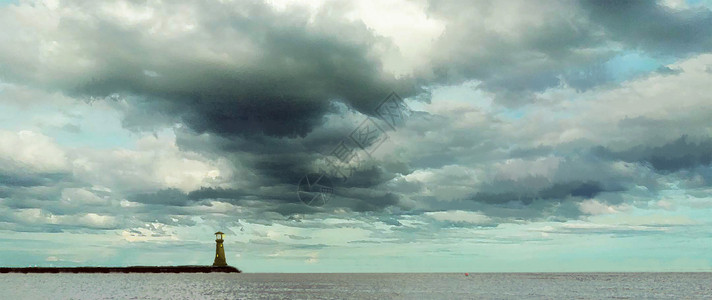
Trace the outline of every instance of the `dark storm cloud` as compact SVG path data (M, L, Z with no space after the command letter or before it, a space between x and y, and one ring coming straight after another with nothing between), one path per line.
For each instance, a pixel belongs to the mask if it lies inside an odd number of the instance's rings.
M190 200L187 195L179 190L175 189L164 189L156 192L150 193L146 193L133 195L129 197L129 200L140 203L149 204L165 205L174 206L185 206L189 204Z
M612 58L625 51L642 51L653 56L682 56L706 52L712 49L712 11L702 7L678 10L667 7L658 1L560 1L531 2L523 1L494 2L484 1L429 1L429 12L434 16L447 22L448 27L438 41L438 46L433 59L433 82L459 82L475 79L482 81L481 88L494 92L499 103L507 105L522 105L534 101L538 92L564 85L583 91L614 81L604 64ZM517 24L518 26L499 28L500 23L492 21L493 13L503 13L496 16L505 24ZM609 46L614 42L625 44L625 50L615 50ZM527 17L505 13L512 10L526 11Z
M7 173L3 171L0 171L0 186L13 187L22 187L45 186L51 185L71 179L72 175L65 173L29 173L15 172Z
M333 205L336 205L350 209L357 212L379 211L387 207L399 205L400 195L390 192L378 191L370 189L352 188L347 189L340 189L336 190L336 199L332 200Z
M605 190L601 183L590 181L587 182L574 181L570 182L555 183L543 189L534 192L526 193L509 192L497 193L484 192L478 193L471 198L471 200L491 204L505 204L511 202L520 202L526 205L531 204L534 200L539 199L555 201L560 201L570 197L575 197L581 199L586 199L594 197Z
M390 40L377 35L360 22L348 22L340 15L345 4L336 2L325 5L312 16L310 11L293 8L278 11L261 2L214 3L194 7L184 20L194 29L176 32L156 21L174 14L185 3L171 2L154 8L154 20L127 25L99 12L98 5L92 2L64 3L87 16L63 15L59 27L62 33L52 37L60 42L71 42L78 52L63 53L62 60L82 59L92 63L87 66L57 65L45 70L29 57L38 46L18 39L18 49L30 47L29 54L20 55L15 48L0 51L3 79L12 82L31 83L85 97L108 97L113 95L130 102L124 124L140 128L154 122L183 122L197 132L208 132L226 136L303 136L322 123L322 116L330 111L329 100L340 100L366 114L372 114L373 107L393 89L405 97L419 94L419 87L473 80L482 80L481 88L494 92L504 104L524 104L534 99L536 93L565 83L581 91L610 81L601 65L619 52L605 48L611 40L627 43L630 49L642 49L664 54L697 53L712 48L712 12L703 8L673 10L653 1L601 1L532 3L527 1L501 3L462 1L430 1L428 14L447 25L431 56L422 58L430 71L399 78L384 71L379 57L384 49L395 49ZM494 22L487 13L509 12L511 7L531 13L531 20L513 15L497 15L503 22Z
M376 186L388 181L394 178L398 170L390 170L383 166L372 165L374 166L358 168L350 175L346 181L336 181L339 186L366 188Z
M635 49L642 49L656 54L671 55L684 55L696 53L712 51L712 11L702 7L695 7L687 9L674 9L663 5L658 1L641 1L589 0L581 2L581 6L593 22L602 26L611 39L625 44L629 47Z
M243 190L219 188L203 188L186 193L173 189L165 189L150 193L135 194L128 197L132 201L149 205L161 206L161 212L168 214L184 214L191 215L204 213L193 208L197 205L211 205L209 201L224 202L250 208L254 212L263 215L270 212L280 214L269 217L263 220L279 219L296 214L310 214L324 212L323 208L304 205L297 196L295 189L290 186L286 189L276 186L270 186L251 190ZM364 188L342 188L336 190L329 203L329 209L335 209L340 208L356 212L379 211L390 206L398 206L400 196L394 193L380 191ZM175 223L169 220L166 224Z
M22 170L12 170L15 172L4 172L0 171L0 199L1 203L0 208L5 207L15 209L44 208L49 212L62 214L71 213L82 211L82 207L77 207L69 209L65 207L60 207L56 205L60 200L63 189L77 187L85 185L74 178L72 174L64 172L45 173L41 172L18 172Z
M202 189L192 191L187 194L187 198L192 200L213 199L240 199L251 194L238 189L218 188L203 187Z
M304 175L318 171L314 166L315 159L324 159L324 154L330 150L353 129L339 124L328 124L333 126L319 128L304 138L281 138L269 137L237 138L229 139L224 137L199 135L186 131L178 131L178 143L183 149L218 155L227 155L242 167L249 170L250 174L248 187L240 190L207 188L190 192L189 197L194 200L208 198L217 198L237 200L250 196L254 198L270 199L287 203L298 201L296 194L296 185ZM413 170L399 161L375 161L364 155L363 165L352 171L347 181L331 178L332 184L339 188L368 188L377 186L395 177L396 173L407 174ZM358 123L350 125L355 127Z
M301 204L296 196L296 188L280 186L275 186L262 187L258 186L248 189L218 188L205 187L186 193L181 193L181 197L194 203L200 203L204 200L214 200L237 205L243 205L254 206L255 202L262 201L267 202L264 204L272 207L284 204ZM281 208L280 211L290 210L294 208ZM310 212L313 210L306 210Z
M430 211L451 210L479 211L497 222L509 222L515 220L554 220L565 221L583 216L580 206L582 202L590 199L610 205L618 205L637 197L644 199L657 196L658 191L663 187L658 176L644 165L633 163L627 164L619 163L618 159L598 156L595 151L587 151L581 148L567 149L566 144L554 147L523 148L524 158L507 159L511 154L504 151L495 161L500 161L498 169L488 169L491 175L486 175L478 181L473 181L468 173L456 176L447 172L433 174L433 178L423 182L414 188L400 185L388 185L393 189L400 191ZM424 191L439 189L439 196L421 196ZM456 195L447 200L441 195L449 193ZM469 193L453 193L449 190L474 191ZM528 149L533 149L536 154L532 156Z
M712 140L707 139L696 141L692 140L687 136L680 136L682 137L658 147L642 146L638 146L625 151L616 152L604 147L598 147L594 148L594 152L603 157L618 159L629 162L643 162L648 163L657 170L663 172L669 172L709 165L712 161Z
M323 123L322 116L331 110L330 100L342 101L369 115L379 101L392 90L409 97L423 91L418 87L472 80L482 80L482 88L496 93L503 103L522 104L533 100L536 93L565 83L577 89L584 90L610 81L601 65L618 52L603 49L610 39L631 43L630 48L646 47L667 54L705 51L711 44L712 12L701 8L676 11L650 1L597 1L577 3L552 1L545 4L522 2L497 3L462 1L432 1L427 9L430 14L447 25L431 56L422 58L432 70L398 78L384 71L379 57L384 49L395 49L390 40L376 35L362 23L345 21L340 14L343 4L337 2L326 5L312 16L309 11L291 8L279 12L260 2L223 3L195 6L185 19L194 29L178 32L155 22L174 13L184 3L174 2L155 7L155 20L128 25L97 12L99 4L88 2L64 3L72 9L85 12L88 16L63 15L59 27L62 32L52 38L62 43L71 42L78 52L59 53L64 60L81 59L92 63L80 67L75 64L62 65L62 59L47 70L31 57L38 45L17 39L18 47L0 50L4 81L38 85L85 97L106 97L127 100L125 125L138 128L149 127L157 122L182 122L197 132L207 132L225 136L303 136ZM533 15L531 24L525 19L501 33L497 23L487 23L487 12L507 11L508 5L527 10ZM513 15L501 15L503 19L518 19ZM34 50L17 53L22 48Z
M438 49L434 59L435 81L456 82L473 79L482 80L482 88L495 93L500 103L508 105L521 105L535 100L534 93L566 83L577 88L587 88L606 81L599 65L613 55L613 51L599 49L605 40L577 10L572 2L549 1L545 4L522 1L499 2L445 1L430 1L429 11L440 19L446 20L449 26L438 42ZM531 19L524 19L514 15L504 14L496 17L518 25L501 30L487 12L507 11L511 7L531 14Z
M92 2L66 4L90 14L93 23L65 15L60 25L63 33L55 38L71 41L79 51L79 55L93 62L91 68L73 76L53 69L64 79L39 83L41 75L29 73L26 67L16 65L0 52L0 59L5 70L2 79L47 85L77 96L124 99L134 106L126 109L129 114L136 113L148 118L127 117L125 125L141 127L156 121L146 110L165 116L158 119L181 121L197 132L206 132L226 136L303 136L322 123L322 116L329 111L331 100L342 101L363 112L370 114L379 101L393 89L407 96L415 91L415 83L407 79L398 80L392 75L384 72L373 47L393 47L388 41L377 37L361 23L348 21L332 15L328 6L311 21L309 11L294 9L278 12L265 3L243 1L239 3L214 3L194 7L192 18L196 31L174 33L161 31L149 33L150 24L130 26L101 16ZM186 3L171 2L156 8L156 15L171 15L173 10Z

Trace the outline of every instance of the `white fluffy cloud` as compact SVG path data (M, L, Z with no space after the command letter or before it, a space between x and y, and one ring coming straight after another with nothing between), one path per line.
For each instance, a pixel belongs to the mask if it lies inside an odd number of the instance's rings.
M167 188L175 188L186 192L205 187L227 187L232 180L233 167L227 160L219 158L214 160L209 159L199 154L181 151L175 144L175 136L170 134L157 137L148 135L136 141L136 149L124 149L102 150L83 149L79 151L80 155L73 161L74 172L77 177L93 184L105 186L117 191L149 191Z
M583 200L579 205L579 209L584 213L589 215L612 214L617 213L626 209L629 208L627 205L620 205L616 206L612 205L608 205L600 202L594 199Z
M0 165L7 169L11 170L15 168L37 172L57 172L66 171L69 165L67 155L64 150L57 146L53 139L41 133L26 130L15 132L0 130Z
M110 229L114 229L120 225L117 221L116 217L111 215L102 215L94 213L81 213L69 215L58 215L50 213L37 208L15 210L12 214L12 217L16 223L23 224L47 226L58 225L67 228L73 228Z

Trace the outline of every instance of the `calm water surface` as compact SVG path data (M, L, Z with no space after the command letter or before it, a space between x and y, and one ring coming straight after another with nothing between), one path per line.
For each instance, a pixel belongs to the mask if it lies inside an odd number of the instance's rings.
M491 273L471 274L467 277L460 273L435 273L431 274L0 274L0 299L712 299L712 273Z

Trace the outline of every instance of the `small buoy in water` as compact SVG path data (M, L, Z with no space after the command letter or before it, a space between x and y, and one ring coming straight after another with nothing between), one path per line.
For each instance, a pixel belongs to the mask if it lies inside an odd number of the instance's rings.
M465 273L465 276L469 276L469 273Z

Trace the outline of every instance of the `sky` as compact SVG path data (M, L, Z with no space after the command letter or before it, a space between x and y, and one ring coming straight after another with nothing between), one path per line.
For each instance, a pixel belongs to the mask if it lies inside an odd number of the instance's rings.
M248 272L479 272L712 271L712 16L711 1L476 1L466 0L258 1L101 1L21 0L0 2L0 266L211 265L215 247L214 232L224 231L227 263Z

